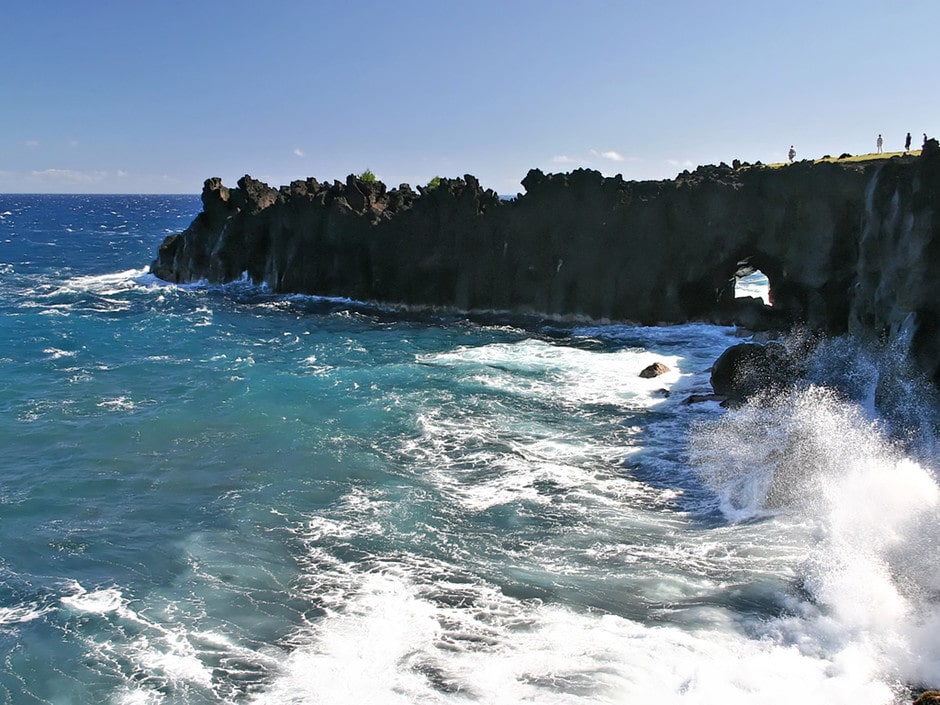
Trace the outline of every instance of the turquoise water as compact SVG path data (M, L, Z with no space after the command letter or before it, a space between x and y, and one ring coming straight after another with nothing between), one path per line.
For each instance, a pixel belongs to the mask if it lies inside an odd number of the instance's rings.
M907 685L940 685L940 581L922 568L939 556L940 520L929 407L905 406L906 414L877 415L872 401L892 366L835 340L810 375L817 382L773 404L727 412L712 402L685 406L688 394L707 391L708 366L736 338L733 329L699 325L658 328L493 322L395 312L344 301L278 296L244 282L222 287L167 285L148 274L147 267L164 235L184 229L200 208L194 197L0 196L0 703L569 703L904 702ZM636 374L657 359L672 369L653 381Z

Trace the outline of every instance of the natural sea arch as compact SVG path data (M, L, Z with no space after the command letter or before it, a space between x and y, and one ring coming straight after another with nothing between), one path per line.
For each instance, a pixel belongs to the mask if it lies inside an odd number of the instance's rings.
M769 279L765 273L759 269L755 269L749 273L739 276L735 276L734 288L735 298L742 298L751 297L761 299L765 305L772 306L773 304L770 295L770 288Z
M724 261L724 265L719 269L721 280L718 307L736 324L752 330L786 328L791 321L800 319L803 304L788 283L778 260L762 253L750 253Z

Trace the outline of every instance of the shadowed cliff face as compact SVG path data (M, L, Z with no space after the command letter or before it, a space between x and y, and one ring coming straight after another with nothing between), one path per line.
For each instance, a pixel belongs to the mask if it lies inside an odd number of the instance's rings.
M382 183L296 181L277 190L245 176L233 190L210 178L203 191L203 211L184 233L166 238L151 269L158 277L177 283L204 279L218 284L247 276L278 291L343 297L391 304L590 318L654 324L700 320L760 327L784 327L796 321L824 331L907 335L922 364L934 374L940 361L940 282L934 272L940 250L935 214L940 187L940 155L928 148L924 155L858 165L798 163L784 168L706 166L663 182L628 182L586 170L549 176L533 169L522 182L526 193L505 202L471 176L443 181L435 190L387 189ZM733 297L736 277L758 268L769 277L773 306Z
M940 147L936 140L929 140L921 156L913 166L891 160L874 171L866 187L865 204L859 235L859 253L848 329L855 334L878 334L884 339L901 341L921 367L930 373L940 386Z

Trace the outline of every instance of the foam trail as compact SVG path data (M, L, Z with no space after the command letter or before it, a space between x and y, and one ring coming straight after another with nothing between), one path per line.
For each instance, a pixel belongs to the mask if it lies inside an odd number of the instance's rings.
M13 607L0 607L0 629L8 625L23 624L39 618L51 611L51 608L42 606L34 602L27 605L20 605Z

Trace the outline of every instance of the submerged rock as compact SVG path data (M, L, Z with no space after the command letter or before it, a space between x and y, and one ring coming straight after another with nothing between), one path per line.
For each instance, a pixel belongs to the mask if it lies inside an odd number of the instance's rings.
M712 394L691 394L680 402L684 405L688 405L707 402L719 402L723 403L727 401L728 397L722 395Z

